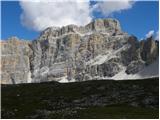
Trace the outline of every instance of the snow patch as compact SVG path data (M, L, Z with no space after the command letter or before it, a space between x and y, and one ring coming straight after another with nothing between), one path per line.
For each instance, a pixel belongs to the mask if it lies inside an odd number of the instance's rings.
M32 82L31 73L29 70L28 75L27 83L31 83Z
M108 50L106 54L105 52L105 54L96 56L94 59L92 59L85 64L89 65L87 64L95 65L99 65L105 62L106 61L107 61L112 58L117 57L117 53L121 52L121 51L125 50L130 47L127 43L126 45L125 45L117 50Z
M110 78L116 80L121 80L134 79L132 80L137 79L143 79L148 78L159 77L159 59L157 59L157 60L153 62L153 63L148 66L145 66L142 70L135 74L128 74L124 71L126 70L124 69L120 72L114 76Z
M61 79L57 82L64 83L75 82L77 80L73 79L69 80L68 81L67 76L65 76L58 79Z
M60 81L58 82L63 83L67 83L68 81L67 77L65 76L60 78L59 77Z
M148 78L159 77L159 59L156 60L151 64L149 66L145 66L142 70L135 74L128 74L124 71L126 71L126 67L122 66L121 67L122 70L114 76L112 77L105 77L95 76L91 79L94 80L112 80L110 79L115 80L128 80L143 79Z

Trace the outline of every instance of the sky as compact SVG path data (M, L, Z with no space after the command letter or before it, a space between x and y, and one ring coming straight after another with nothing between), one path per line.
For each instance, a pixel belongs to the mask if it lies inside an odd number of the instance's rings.
M59 0L59 2L44 2L44 0L38 0L41 2L9 1L2 1L1 4L1 40L5 40L10 37L15 36L21 39L30 40L34 40L39 36L40 32L50 26L61 27L69 24L84 25L95 19L100 18L114 18L120 21L121 27L123 31L136 36L141 39L148 37L152 35L157 36L159 32L159 17L158 19L159 11L159 5L158 1L137 1L135 2L127 0L115 1L107 1L109 0L101 1L91 1L87 0L84 2L70 0L70 2Z

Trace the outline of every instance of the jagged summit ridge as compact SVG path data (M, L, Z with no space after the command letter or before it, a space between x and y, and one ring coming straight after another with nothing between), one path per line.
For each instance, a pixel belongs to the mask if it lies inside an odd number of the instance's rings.
M151 37L143 41L139 41L135 36L131 36L121 30L120 24L117 20L113 19L98 19L84 26L69 25L61 28L56 28L50 27L43 31L39 37L35 40L31 42L27 42L18 40L20 42L10 42L13 38L5 42L1 43L2 53L2 80L1 82L5 84L12 84L33 82L54 81L64 82L79 81L91 80L96 79L119 79L117 76L121 73L126 76L136 75L140 73L148 66L157 61L159 54L158 50L159 46L159 42L156 41ZM142 78L147 76L141 76Z
M60 28L61 27L49 27L42 32L40 36L47 35L51 34L53 38L54 37L58 37L66 34L72 33L81 34L79 35L88 34L91 32L99 32L111 34L115 33L118 34L122 33L119 21L115 19L111 19L107 18L109 19L97 19L84 26L70 25L65 26Z

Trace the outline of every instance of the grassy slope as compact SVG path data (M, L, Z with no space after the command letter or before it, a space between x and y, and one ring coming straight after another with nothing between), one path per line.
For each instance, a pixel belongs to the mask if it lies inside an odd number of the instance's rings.
M137 80L115 81L109 80L89 81L83 82L65 83L61 84L56 82L40 83L25 84L17 85L2 85L2 118L158 118L158 102L152 102L145 104L143 102L147 97L154 98L158 101L159 95L159 83L158 78L153 78L146 80ZM133 105L129 103L135 103L138 105Z

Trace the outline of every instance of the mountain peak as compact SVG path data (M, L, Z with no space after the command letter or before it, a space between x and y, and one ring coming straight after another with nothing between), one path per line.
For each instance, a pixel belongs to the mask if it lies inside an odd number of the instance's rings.
M91 30L103 30L108 31L108 32L113 30L120 31L121 31L121 29L119 21L115 19L107 18L109 19L96 19L85 26L87 28L91 28Z
M78 81L90 80L99 79L116 79L125 78L129 77L133 79L137 78L143 78L147 76L142 77L137 76L141 70L143 70L149 65L155 62L159 55L158 48L159 44L151 38L144 41L138 41L135 36L131 36L121 31L120 23L117 19L97 19L84 26L70 25L65 26L60 28L52 27L45 29L42 33L39 38L29 44L28 43L20 44L16 42L17 38L13 38L12 42L6 42L6 44L2 44L2 83L7 84L24 83L28 82L57 81L63 82ZM123 76L120 74L123 73ZM131 76L136 75L133 77Z
M83 33L83 35L91 33L97 33L99 32L108 34L113 35L123 33L121 30L120 24L118 20L109 18L105 19L96 19L87 24L88 25L83 26L79 26L72 24L66 26L60 27L49 27L42 32L40 37L42 37L46 39L45 35L46 36L55 37L59 37L66 34L78 34L82 35Z

